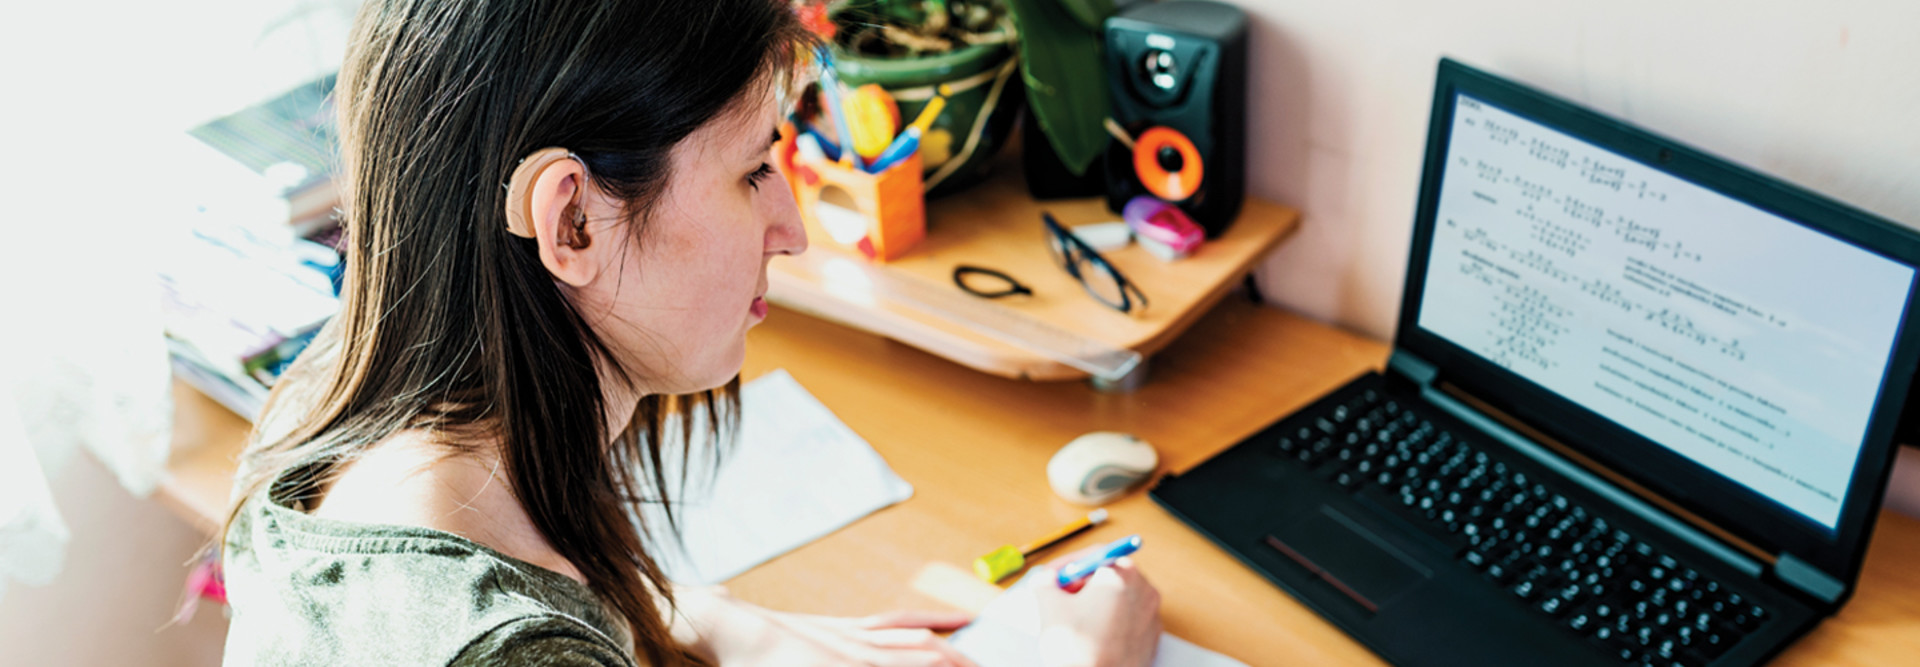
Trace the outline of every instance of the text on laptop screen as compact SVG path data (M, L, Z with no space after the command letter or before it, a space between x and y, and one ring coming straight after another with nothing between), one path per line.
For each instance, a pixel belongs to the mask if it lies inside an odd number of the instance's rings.
M1908 267L1462 94L1456 100L1417 325L1721 474L1832 530L1836 525L1914 276Z

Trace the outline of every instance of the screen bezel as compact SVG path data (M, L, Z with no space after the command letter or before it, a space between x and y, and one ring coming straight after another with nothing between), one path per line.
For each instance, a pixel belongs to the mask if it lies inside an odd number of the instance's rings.
M1568 135L1910 267L1920 267L1920 234L1862 211L1761 174L1550 95L1445 58L1439 66L1405 288L1395 345L1433 364L1441 378L1768 553L1788 553L1853 587L1891 467L1895 429L1920 356L1915 340L1920 290L1911 283L1889 361L1837 523L1833 530L1620 425L1492 363L1418 326L1419 316L1456 95L1465 94Z

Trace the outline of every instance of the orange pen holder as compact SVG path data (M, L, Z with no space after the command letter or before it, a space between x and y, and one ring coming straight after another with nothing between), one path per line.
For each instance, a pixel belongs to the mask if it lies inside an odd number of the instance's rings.
M916 152L877 175L835 162L807 160L795 148L796 133L788 125L774 149L793 192L811 242L824 243L851 249L870 259L884 262L903 256L925 236L926 229L921 157Z

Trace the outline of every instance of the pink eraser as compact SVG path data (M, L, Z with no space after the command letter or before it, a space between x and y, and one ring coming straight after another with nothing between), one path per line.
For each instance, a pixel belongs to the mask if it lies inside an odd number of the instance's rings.
M1139 239L1153 241L1167 248L1176 256L1186 256L1204 241L1205 231L1176 206L1149 196L1138 196L1129 201L1123 209L1123 218Z

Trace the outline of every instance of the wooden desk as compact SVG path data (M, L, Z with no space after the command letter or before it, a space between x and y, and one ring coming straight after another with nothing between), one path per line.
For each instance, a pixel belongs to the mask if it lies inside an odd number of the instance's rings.
M997 545L1030 539L1085 512L1052 496L1044 478L1044 463L1057 447L1087 430L1131 431L1156 444L1173 470L1187 469L1270 421L1383 361L1386 346L1275 310L1228 299L1160 354L1155 380L1134 394L1102 394L1080 383L1028 383L984 375L898 343L779 309L749 336L748 377L784 367L886 458L917 489L913 498L737 577L728 584L737 596L774 608L849 615L899 608L978 607L997 590L970 578L969 561ZM1073 541L1074 548L1132 533L1143 534L1146 546L1136 557L1164 597L1163 618L1169 631L1252 664L1381 665L1372 654L1136 493L1110 506L1113 522ZM1890 512L1883 515L1854 601L1776 662L1782 665L1899 665L1920 654L1920 522ZM219 507L225 499L224 475L245 423L189 390L180 397L182 451L174 457L178 476L161 491L184 508Z

